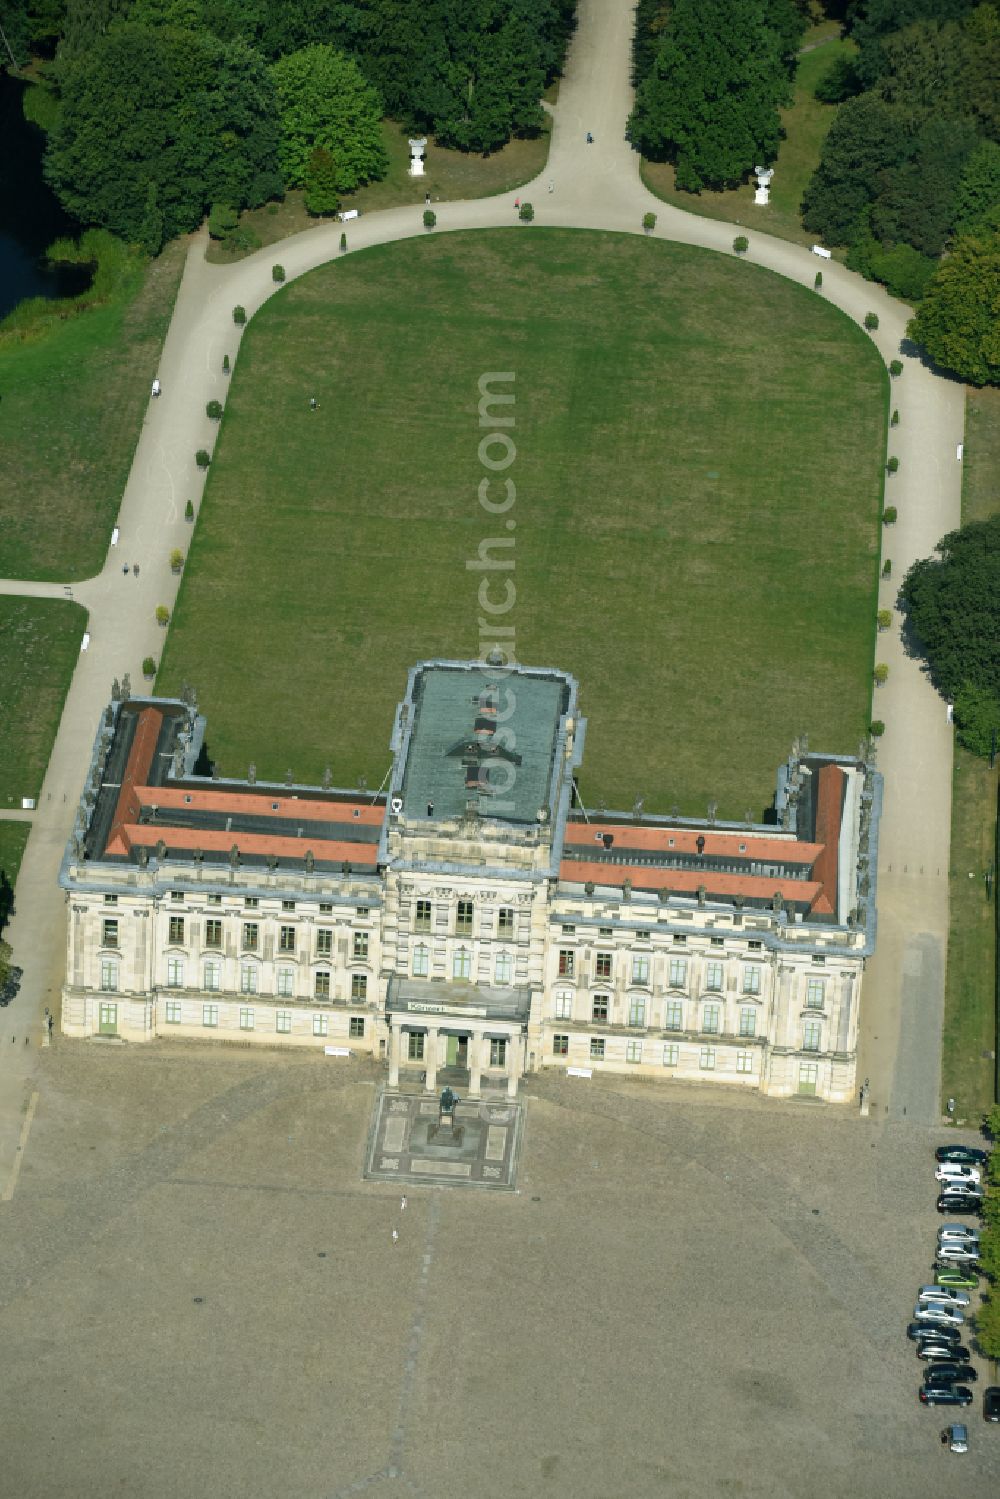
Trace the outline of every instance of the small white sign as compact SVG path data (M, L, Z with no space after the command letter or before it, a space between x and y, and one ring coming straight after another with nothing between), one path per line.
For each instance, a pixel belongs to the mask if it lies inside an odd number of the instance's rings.
M115 526L112 532L111 541L111 546L117 546L119 541L119 527Z
M81 648L80 646L81 653L88 650L91 638L90 631L84 633L81 643Z
M963 460L964 444L958 444L957 447L957 454L956 452L957 461L961 462Z
M576 1067L567 1067L567 1075L576 1077L587 1078L592 1078L593 1074L592 1069Z
M832 252L816 244L811 247L813 253L823 258L828 260L832 258Z
M351 1049L327 1045L324 1048L325 1054L329 1056L346 1057L351 1057Z

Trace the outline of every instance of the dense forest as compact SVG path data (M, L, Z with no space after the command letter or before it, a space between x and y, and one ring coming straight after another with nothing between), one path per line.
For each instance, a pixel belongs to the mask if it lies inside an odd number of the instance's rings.
M30 66L35 85L27 98L32 118L48 132L45 174L65 207L82 223L102 226L155 252L168 236L194 228L213 203L233 210L260 204L289 187L304 187L328 206L336 195L382 175L387 167L380 122L386 114L410 132L430 133L441 145L484 154L542 129L541 94L560 69L574 18L575 0L210 0L6 0L4 30L14 65Z

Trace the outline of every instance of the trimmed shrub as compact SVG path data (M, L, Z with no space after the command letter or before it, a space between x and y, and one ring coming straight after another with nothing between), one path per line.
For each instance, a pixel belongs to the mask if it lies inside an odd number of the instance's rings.
M823 275L821 271L815 273L814 282L814 289L818 291L822 288L823 282Z
M870 311L865 315L864 322L865 328L870 331L876 331L879 326L879 316L875 313Z
M192 501L190 499L186 502L185 511L185 519L190 522L194 520L195 513Z
M890 475L896 473L899 468L899 460L897 456L891 456L888 460L886 465L887 471Z
M146 656L143 661L142 668L143 676L147 678L152 678L156 676L157 665L155 659L150 656Z
M531 222L534 217L534 212L533 205L527 201L520 204L519 213L519 217L522 222Z
M211 459L209 452L205 449L201 449L196 452L195 458L196 464L200 469L205 470L209 466Z
M888 366L890 375L894 377L900 376L903 372L903 365L901 360L897 359L893 359Z
M342 232L340 238L340 251L343 253L347 251L348 246L346 232Z
M176 548L170 552L170 563L171 569L175 574L181 571L184 561L184 554L180 549Z
M272 278L275 283L281 283L285 281L286 277L286 273L284 267L278 263L272 266Z
M233 307L233 320L236 325L241 325L245 324L247 320L247 316L245 308L240 305Z
M433 210L426 208L423 213L423 223L426 229L431 230L435 227L437 221L436 214Z
M739 235L734 238L732 247L735 253L742 254L748 250L749 246L749 241L747 236L743 235Z
M882 569L882 577L887 578L891 576L892 566L891 559L886 558L883 562Z
M656 214L650 211L644 214L642 220L642 227L647 233L652 231L655 228L657 220Z
M887 664L883 663L879 663L875 666L873 676L877 686L885 685L889 672L889 668Z
M163 628L167 627L170 617L170 612L167 606L160 604L155 611L155 617L158 624Z
M885 728L885 723L881 720L873 720L869 726L869 732L872 737L879 738L884 734Z
M889 629L891 625L892 619L891 611L888 609L880 609L877 613L877 627L880 632Z
M883 524L890 525L896 522L898 513L896 506L889 506L885 508L882 516ZM883 571L884 577L889 575Z
M223 358L223 373L228 375L231 369L230 358L229 354L225 354Z
M214 420L220 420L223 414L223 408L221 403L217 400L212 400L207 403L206 410L208 417Z
M890 425L894 427L898 425L900 418L898 409L893 409L890 420Z

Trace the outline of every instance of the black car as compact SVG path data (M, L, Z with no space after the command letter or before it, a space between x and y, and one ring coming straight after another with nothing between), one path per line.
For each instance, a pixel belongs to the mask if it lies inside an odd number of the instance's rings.
M965 1215L979 1214L982 1204L982 1197L964 1191L941 1194L937 1200L937 1209L941 1214L954 1213Z
M957 1361L949 1361L935 1364L927 1368L924 1377L924 1385L928 1388L961 1383L975 1383L978 1378L977 1372L971 1364Z
M939 1339L931 1338L917 1343L916 1350L917 1357L935 1364L940 1361L963 1363L968 1362L970 1357L969 1350L961 1344L946 1342Z
M967 1165L986 1166L988 1159L988 1153L982 1149L960 1145L942 1146L935 1151L935 1158L938 1163L948 1162Z
M961 1331L959 1327L946 1324L942 1325L914 1321L909 1324L907 1330L907 1336L912 1340L919 1342L926 1341L931 1338L950 1343L959 1343L961 1339Z
M919 1401L925 1405L942 1405L967 1406L971 1404L973 1399L972 1391L964 1386L946 1386L938 1388L923 1386L919 1391Z
M1000 1386L990 1386L985 1389L983 1395L983 1417L987 1422L1000 1423Z

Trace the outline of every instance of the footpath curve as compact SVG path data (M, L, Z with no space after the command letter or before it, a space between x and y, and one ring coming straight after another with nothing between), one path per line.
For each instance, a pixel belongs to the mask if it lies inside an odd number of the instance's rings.
M277 290L270 269L279 258L289 281L339 256L340 224L321 224L226 268L205 261L205 231L193 238L158 371L163 394L149 403L117 522L121 538L97 576L73 585L74 598L90 611L90 645L73 676L18 880L16 909L9 935L25 973L19 1000L0 1016L0 1053L7 1058L0 1090L0 1183L7 1177L30 1073L30 1054L10 1044L10 1035L41 1037L43 1006L55 1010L64 967L64 905L55 879L112 679L128 673L138 691L143 657L160 658L164 636L153 615L158 604L173 607L179 581L168 568L171 548L191 545L185 503L199 505L204 480L193 460L199 447L211 450L218 428L206 415L206 402L227 399L223 355L237 362L240 332L231 318L235 304L252 314ZM657 213L656 237L732 255L733 235L746 232L751 240L747 260L811 288L818 265L824 272L823 295L860 324L871 309L881 319L874 340L885 361L900 357L906 368L891 392L902 418L889 439L901 465L886 487L900 519L887 538L893 578L881 586L879 606L891 607L905 569L959 523L965 388L933 374L909 352L904 337L910 310L835 262L819 261L806 249L755 231L685 213L649 195L624 132L632 96L629 84L632 0L582 0L554 120L549 160L543 174L518 195L533 202L539 224L640 234L643 213ZM902 648L897 615L892 630L879 637L879 657L890 666L889 683L877 692L877 714L888 726L878 751L887 787L879 853L879 947L866 979L859 1069L870 1078L873 1113L930 1123L938 1118L938 1074L948 916L952 734L941 699ZM531 226L516 227L513 193L496 198L434 205L438 232L502 227L529 234ZM422 207L410 206L367 215L347 225L350 252L423 234ZM63 586L0 581L0 591L64 597ZM123 574L124 562L139 562L140 574Z

